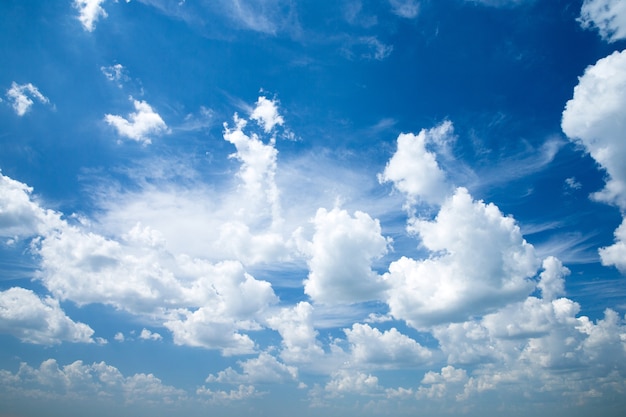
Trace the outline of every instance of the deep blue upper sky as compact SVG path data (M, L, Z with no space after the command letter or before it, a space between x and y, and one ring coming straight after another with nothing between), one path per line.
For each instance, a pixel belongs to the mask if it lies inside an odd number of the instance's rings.
M621 0L352 0L330 1L264 0L72 0L52 2L7 0L0 4L0 401L0 415L206 415L416 415L529 415L622 414L626 385L626 221L626 142L626 5Z

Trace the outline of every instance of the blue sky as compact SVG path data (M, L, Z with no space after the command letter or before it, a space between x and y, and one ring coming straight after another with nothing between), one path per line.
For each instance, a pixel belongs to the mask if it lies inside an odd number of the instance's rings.
M341 0L337 1L253 0L85 0L49 2L8 0L0 4L0 347L0 416L122 415L269 415L276 416L425 415L621 415L626 406L626 164L626 5L621 0Z

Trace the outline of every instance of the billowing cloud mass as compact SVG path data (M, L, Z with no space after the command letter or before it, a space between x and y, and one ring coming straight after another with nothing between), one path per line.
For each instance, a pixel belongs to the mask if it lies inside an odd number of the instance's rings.
M92 32L95 28L95 24L101 17L106 19L107 14L101 5L107 0L74 0L73 6L80 12L78 18L86 31Z
M445 122L432 129L422 129L418 135L409 133L399 135L397 142L397 150L387 164L383 173L379 175L379 182L392 182L395 188L405 194L410 204L418 202L425 202L429 204L441 204L450 191L450 187L447 182L446 175L440 167L437 161L437 155L431 148L450 139L453 134L453 125L449 122Z
M626 4L621 0L585 0L582 6L579 20L583 28L592 28L597 29L601 37L608 42L614 42L618 40L626 38Z
M0 291L0 332L11 334L27 343L50 345L61 343L62 341L91 343L94 330L84 323L77 323L67 317L61 308L58 301L50 297L40 298L33 291L18 287L14 287L4 291Z
M378 274L371 269L372 262L386 253L389 241L382 236L379 222L363 212L356 212L352 217L347 211L336 208L331 211L321 208L314 217L315 232L312 241L304 244L304 251L310 256L309 265L310 273L304 283L304 290L314 301L327 304L350 303L379 299L383 284Z
M562 129L571 140L582 145L606 172L606 183L604 189L591 195L594 199L619 206L622 211L626 211L626 166L623 162L626 158L626 143L623 138L626 133L626 51L616 52L597 61L594 65L588 67L575 88L573 98L567 102L562 119ZM624 263L626 252L624 226L615 231L615 245L600 249L600 256L604 265L614 265L622 272L626 271Z
M168 132L168 128L159 114L155 112L149 104L144 101L135 100L131 98L136 111L128 115L128 119L118 115L106 114L104 119L107 123L115 128L119 135L136 141L146 145L151 143L151 136Z
M12 101L12 107L18 116L22 116L26 114L34 103L33 98L43 104L49 104L49 99L42 94L33 84L29 83L20 85L13 81L11 88L7 91L6 96L11 103Z
M14 373L4 370L0 371L0 386L5 394L18 392L32 399L59 400L71 401L82 400L92 400L96 398L109 398L129 404L135 403L146 404L166 404L186 398L186 393L182 390L163 384L161 380L152 374L139 373L129 376L125 376L115 367L103 362L86 364L79 360L66 365L60 366L55 359L49 359L42 362L38 368L34 368L26 363L21 363L18 371Z
M284 125L284 118L278 113L278 109L276 104L274 101L270 100L263 96L259 97L255 107L250 118L256 121L264 128L265 133L270 133L276 125Z
M384 277L389 287L387 298L391 314L417 328L447 321L456 321L492 310L524 297L532 291L533 286L529 279L535 275L538 265L533 247L524 240L514 219L503 215L495 205L473 200L466 189L458 188L454 195L446 200L434 221L415 219L409 227L421 238L422 244L431 254L427 260L416 260L405 257L391 263Z

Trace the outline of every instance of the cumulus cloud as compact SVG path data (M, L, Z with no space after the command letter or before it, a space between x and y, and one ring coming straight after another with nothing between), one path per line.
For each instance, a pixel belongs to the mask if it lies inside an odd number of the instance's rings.
M26 114L34 103L33 98L43 104L49 104L49 99L42 94L33 84L29 83L20 85L13 81L11 88L7 91L6 96L11 103L14 110L18 116L22 116Z
M143 328L139 335L140 339L147 340L157 341L163 339L161 335L159 333L153 332L145 328Z
M626 4L620 0L585 0L581 9L581 14L578 20L583 28L594 28L598 30L601 38L609 42L614 42L618 40L626 38Z
M354 323L351 329L343 329L350 344L351 360L354 364L360 367L389 369L398 368L405 369L410 366L415 366L427 362L432 356L432 352L407 336L399 332L395 327L383 332L366 324Z
M447 121L431 129L424 129L417 135L409 133L399 135L397 141L397 150L387 164L383 173L378 176L380 183L392 182L395 188L406 195L409 204L414 204L421 201L431 204L441 204L449 193L451 188L447 182L445 173L439 166L436 153L428 148L451 140L453 133L453 126L451 122Z
M262 352L259 357L237 362L243 371L240 373L229 367L225 370L220 372L216 375L209 375L206 380L207 383L247 384L264 383L283 383L289 381L296 380L298 375L298 371L296 367L286 365L280 362L273 356L266 352Z
M626 275L626 219L624 219L621 225L616 230L614 234L615 236L615 242L613 245L599 249L602 264L606 266L616 266L622 274Z
M107 0L74 0L73 5L79 12L78 18L86 31L92 32L95 28L95 24L99 19L100 17L105 18L107 17L107 12L100 6Z
M116 368L103 362L89 364L85 364L81 361L76 361L68 365L60 366L55 359L49 359L42 362L38 368L34 368L25 363L21 364L19 370L14 373L4 370L0 370L0 385L4 392L29 398L52 400L69 400L101 398L110 398L128 403L144 404L160 404L169 403L186 398L186 393L182 390L163 384L161 380L152 374L141 373L125 376Z
M92 337L94 330L84 323L75 322L68 317L61 308L58 301L50 297L41 298L30 290L18 287L14 287L0 292L0 332L11 334L26 343L49 345L59 344L63 341L89 343L93 343Z
M389 287L387 298L391 313L395 318L404 320L412 326L418 328L447 321L458 321L473 315L484 313L526 296L531 292L533 286L529 279L535 275L538 265L533 247L524 240L514 219L503 215L495 205L473 200L466 189L458 188L454 195L445 201L434 221L415 219L410 227L421 238L423 247L432 254L428 259L418 261L405 257L391 263L384 277Z
M279 333L282 338L282 349L280 355L283 360L288 363L309 363L317 361L324 356L324 351L320 343L317 339L318 332L314 328L312 315L313 311L313 307L307 302L300 302L294 306L282 308L275 314L269 315L267 319L268 326Z
M152 143L149 136L156 135L168 132L168 128L159 114L155 112L151 106L147 102L135 100L134 101L131 96L130 100L132 101L136 111L128 115L128 119L118 115L106 114L104 121L115 128L119 135L136 141L146 145Z
M600 201L616 204L626 210L626 165L622 163L626 157L626 142L622 139L626 130L626 51L616 52L597 61L594 65L587 67L574 90L573 98L568 101L564 110L561 125L564 132L571 140L583 146L588 153L605 169L608 175L607 182L603 190L594 194L594 198Z
M567 102L562 119L562 129L571 140L583 146L605 171L607 175L604 189L591 195L596 200L619 206L622 211L626 210L626 166L623 162L626 157L626 143L623 139L626 129L626 51L616 52L599 60L593 65L588 67L574 90L573 98ZM614 245L599 250L603 265L614 265L624 273L624 239L626 234L623 226L615 231L616 241Z
M250 117L261 125L266 133L270 133L276 125L283 125L284 121L283 117L278 112L277 104L274 100L270 100L263 96L262 96L257 99L256 105Z
M378 299L383 288L382 282L378 274L371 269L372 261L385 254L390 241L382 236L379 222L365 213L357 211L352 217L347 211L336 208L330 211L322 208L317 211L314 221L315 231L312 241L304 246L304 250L310 257L308 262L310 273L304 283L304 290L314 301L327 304L352 303Z

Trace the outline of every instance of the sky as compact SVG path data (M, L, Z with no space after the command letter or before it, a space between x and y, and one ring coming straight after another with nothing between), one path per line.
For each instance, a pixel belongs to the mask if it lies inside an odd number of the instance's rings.
M67 0L61 1L3 0L0 7L0 417L89 415L98 416L407 416L622 416L626 406L626 131L626 2L619 0Z

